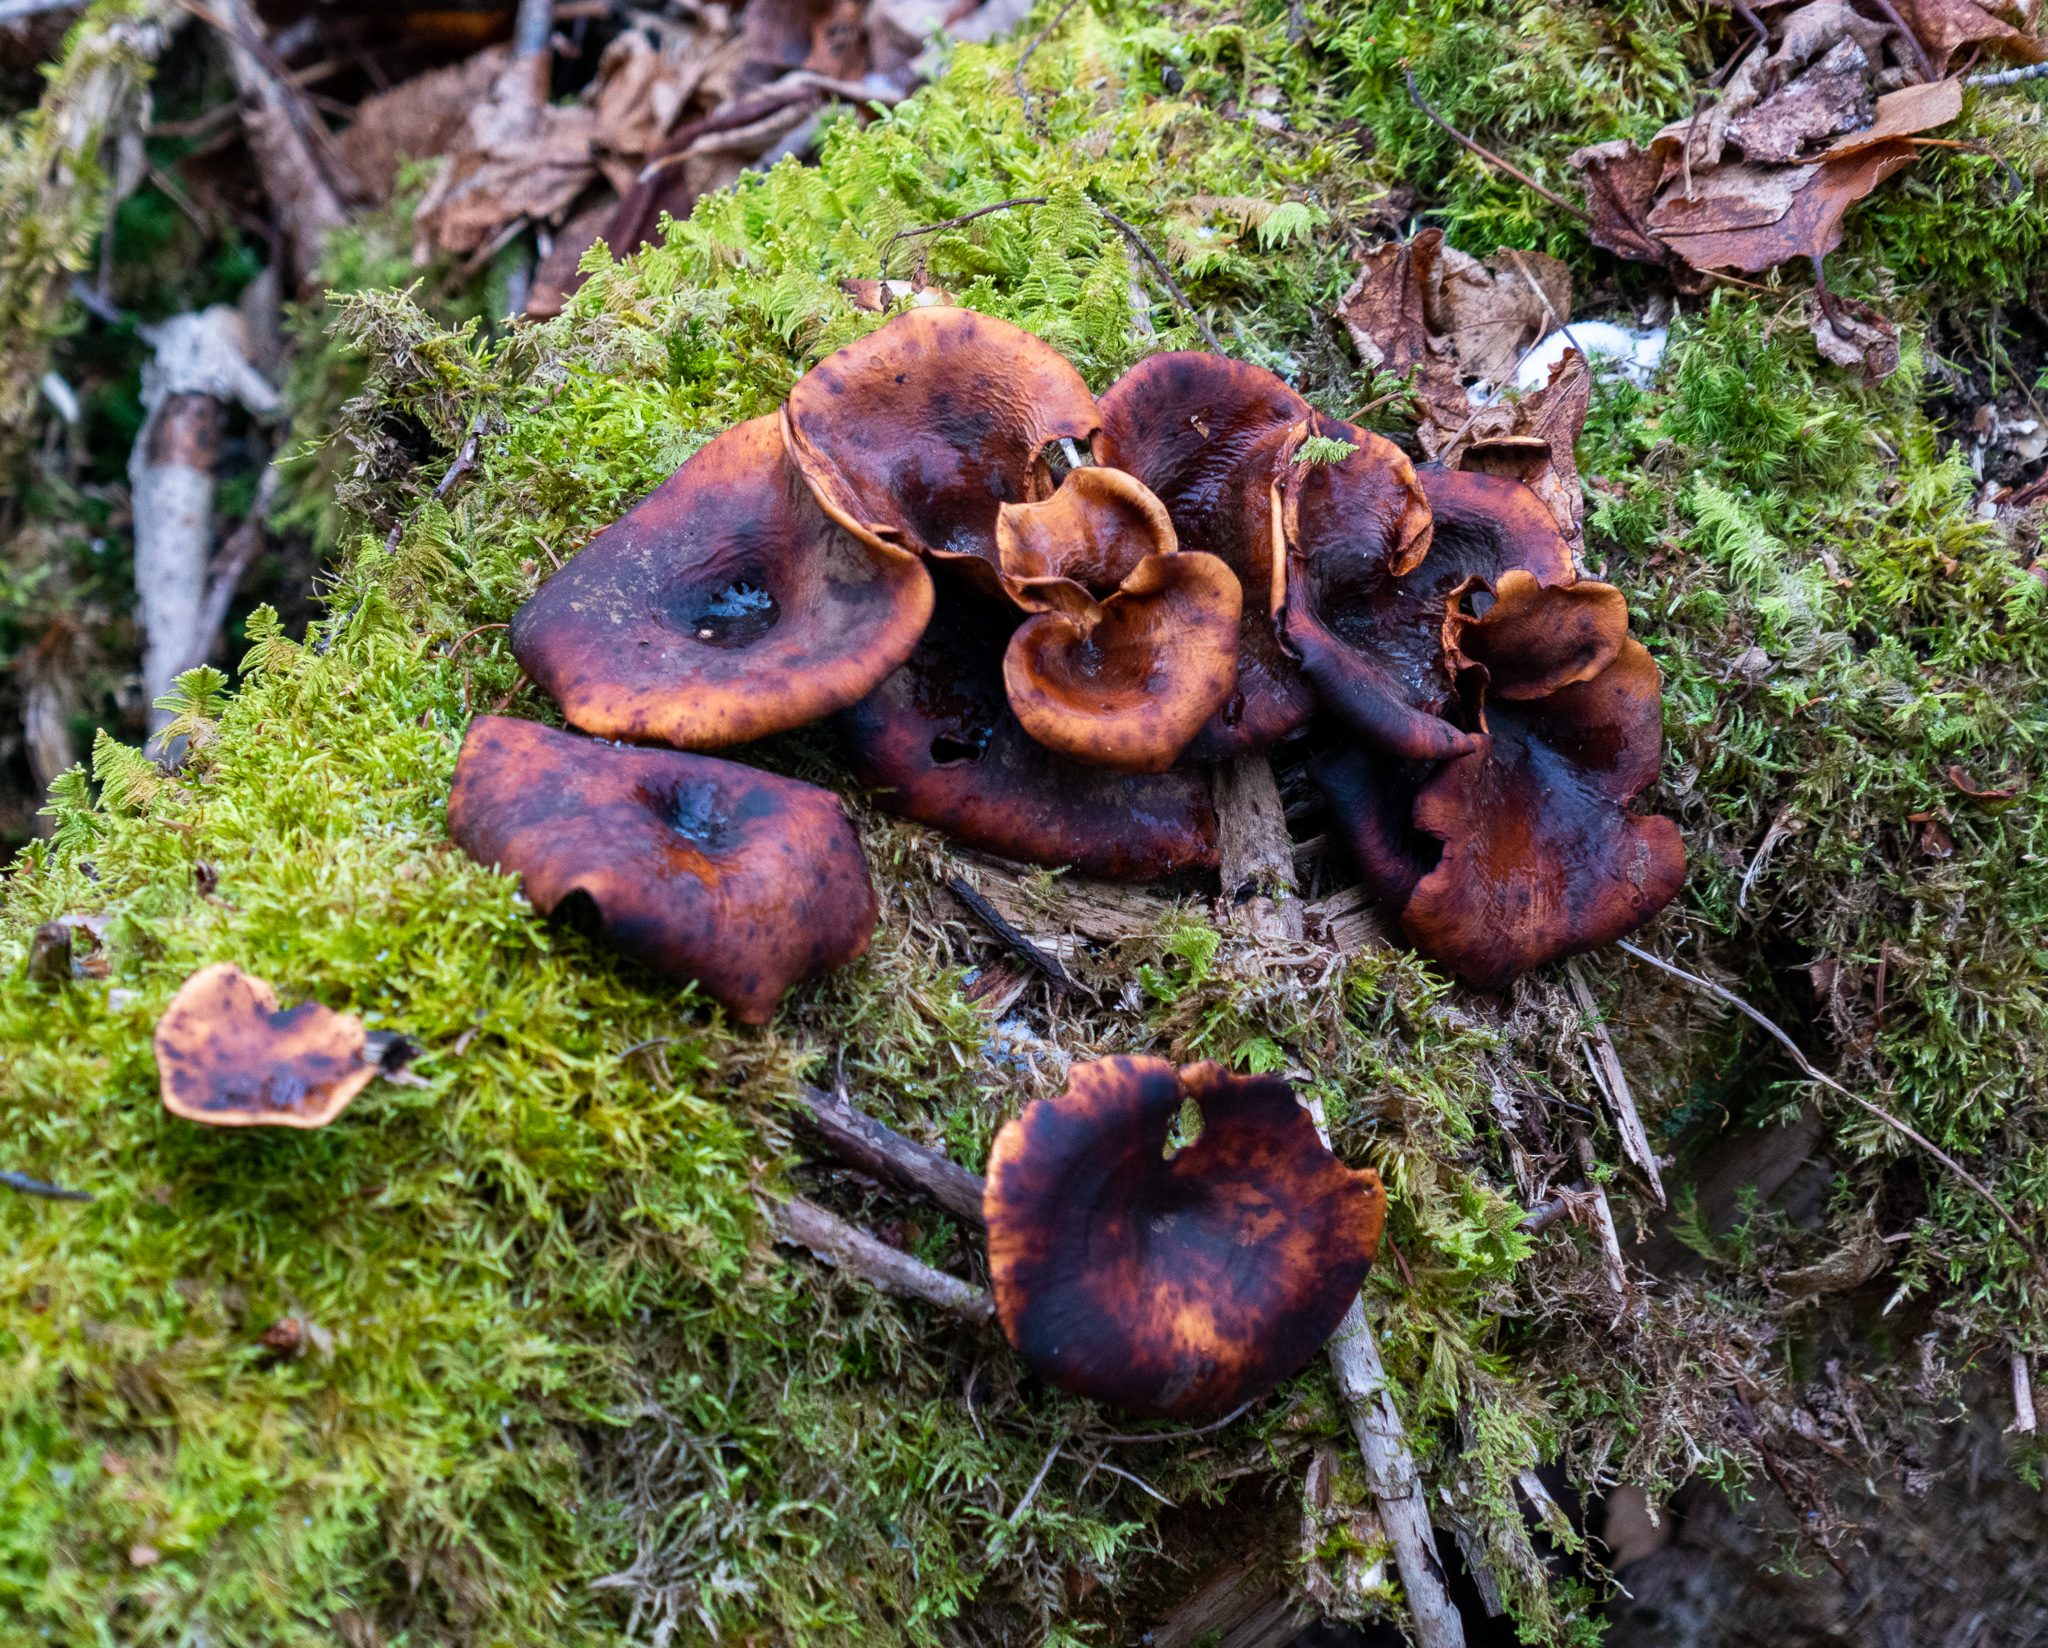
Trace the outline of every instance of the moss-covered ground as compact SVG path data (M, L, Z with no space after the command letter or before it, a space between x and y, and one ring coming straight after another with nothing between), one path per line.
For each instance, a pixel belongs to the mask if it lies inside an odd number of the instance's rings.
M302 642L259 613L239 679L187 677L188 762L170 775L110 741L58 788L55 833L12 867L0 909L0 1164L94 1192L92 1204L0 1199L0 1643L261 1645L1130 1640L1116 1597L1156 1550L1158 1504L1245 1490L1293 1504L1311 1451L1343 1428L1320 1368L1220 1438L1106 1452L1116 1421L1025 1381L1004 1350L773 1247L758 1198L793 1178L963 1275L980 1260L945 1219L801 1165L783 1103L798 1079L841 1076L865 1105L977 1167L996 1124L1086 1052L1156 1050L1291 1071L1324 1094L1343 1150L1388 1177L1396 1258L1371 1284L1391 1367L1436 1500L1485 1553L1530 1641L1589 1640L1591 1593L1538 1563L1512 1483L1540 1459L1565 1459L1579 1485L1754 1473L1753 1435L1730 1410L1789 1414L1820 1332L1770 1282L1867 1225L1891 1239L1874 1296L1853 1295L1873 1415L1905 1384L1939 1396L1909 1338L1934 1333L1946 1369L2042 1342L2041 1289L1994 1211L1883 1125L1809 1084L1746 1024L1618 952L1585 963L1677 1188L1714 1135L1818 1104L1836 1180L1819 1229L1758 1217L1617 1317L1585 1231L1522 1236L1512 1155L1584 1116L1601 1162L1619 1164L1555 978L1480 1003L1386 946L1308 982L1249 968L1194 889L1075 963L1104 1003L1073 1015L1035 989L1001 1027L972 998L988 950L942 892L944 844L864 814L887 915L872 953L753 1033L547 923L446 842L441 809L465 721L486 706L546 717L496 629L557 562L716 431L774 407L806 364L870 326L835 283L919 264L962 300L1046 335L1100 388L1146 352L1200 339L1099 208L1122 214L1160 250L1225 342L1342 415L1381 398L1328 317L1361 243L1421 219L1470 251L1544 246L1575 263L1587 310L1621 312L1651 279L1590 252L1575 221L1461 151L1408 103L1401 63L1445 114L1563 190L1570 149L1681 114L1735 27L1719 9L1671 2L1307 8L1298 43L1283 5L1075 8L1029 64L1040 133L1012 89L1016 46L964 50L930 92L704 204L661 248L596 273L560 320L508 334L447 323L396 291L343 300L326 365L354 394L320 424L300 508L341 520L327 618ZM1979 154L1936 151L1862 212L1832 274L1904 319L1906 365L1879 387L1815 361L1797 286L1686 301L1656 386L1603 390L1579 455L1592 495L1588 561L1620 585L1667 678L1665 807L1687 830L1688 890L1643 942L1743 991L1842 1077L1962 1159L2035 1227L2048 1171L2039 1049L2048 1020L2048 597L2027 526L1979 519L1972 476L1927 411L1936 376L2010 375L2011 316L2044 294L2044 214ZM259 1138L180 1125L157 1106L150 1027L183 976L216 959L417 1040L416 1084L378 1084L325 1133ZM1974 94L1963 126L2034 181L2048 171L2048 89ZM25 978L34 925L71 913L105 916L106 978L45 987ZM832 782L830 739L806 732L753 754ZM1049 200L892 245L896 233L1025 194ZM479 462L441 501L427 496L473 428ZM293 1359L260 1342L286 1316L319 1329ZM1302 1554L1334 1571L1348 1547L1333 1533Z

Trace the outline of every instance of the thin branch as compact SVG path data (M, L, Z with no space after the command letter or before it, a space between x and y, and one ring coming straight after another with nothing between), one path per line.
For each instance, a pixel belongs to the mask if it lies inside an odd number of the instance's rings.
M90 1203L97 1199L94 1193L68 1189L17 1171L0 1169L0 1185L25 1195L43 1199L79 1203Z
M793 1197L776 1204L772 1211L779 1239L804 1248L823 1263L846 1270L891 1296L921 1301L976 1326L987 1326L995 1317L994 1301L987 1292L927 1265L803 1197Z
M1019 55L1013 73L1013 83L1028 123L1041 136L1047 135L1047 128L1030 93L1026 80L1026 69L1032 57L1065 20L1078 0L1065 0L1052 19L1034 36Z
M1190 1439L1212 1434L1233 1424L1251 1409L1256 1403L1256 1399L1242 1404L1221 1418L1198 1427L1157 1433L1116 1433L1088 1436L1082 1439L1092 1444L1143 1444Z
M1161 1493L1135 1474L1104 1461L1091 1461L1091 1469L1108 1473L1131 1483L1155 1500L1170 1509L1178 1509L1178 1504Z
M1459 143L1488 163L1518 180L1540 196L1591 227L1594 220L1585 209L1561 197L1524 171L1453 127L1425 100L1418 87L1412 71L1404 66L1403 71L1410 99L1430 120Z
M199 626L200 645L186 667L194 667L205 662L222 642L229 608L247 573L268 543L268 517L280 485L281 472L274 463L266 463L247 516L210 564Z
M2033 1261L2043 1280L2048 1282L2048 1264L2027 1231L1996 1194L1952 1156L1900 1118L1859 1095L1817 1068L1787 1033L1738 995L1624 940L1618 940L1619 948L1656 968L1711 995L1742 1012L1781 1045L1808 1078L1831 1089L1916 1145L1987 1202Z
M973 1228L982 1229L985 1180L942 1155L909 1139L855 1108L843 1091L829 1092L806 1084L798 1089L793 1099L813 1129L839 1157L861 1171L925 1196Z
M478 455L480 440L486 421L485 413L478 413L473 419L455 459L429 496L431 500L443 500L453 488L475 465ZM387 553L395 553L406 531L418 513L416 509L396 522L387 537L385 548Z
M1941 79L1917 34L1902 16L1891 0L1871 0L1871 2L1890 24L1910 50L1916 66L1924 81L1931 84Z
M2048 76L2048 61L2006 70L1972 75L1965 78L1964 85L1971 88L1984 88L2001 87L2029 81Z
M1211 351L1220 355L1226 352L1207 320L1197 309L1168 267L1135 227L1113 211L1098 205L1097 209L1125 238L1129 245L1146 260L1158 275L1176 302L1193 321Z
M897 241L935 234L964 225L986 215L1023 206L1048 204L1049 196L1039 195L1011 198L980 207L947 219L899 231L883 244L880 256L881 278L890 279L889 258Z
M961 876L948 877L945 886L980 921L1031 967L1062 988L1075 988L1075 983L1058 959L1046 951L1008 921L999 910Z

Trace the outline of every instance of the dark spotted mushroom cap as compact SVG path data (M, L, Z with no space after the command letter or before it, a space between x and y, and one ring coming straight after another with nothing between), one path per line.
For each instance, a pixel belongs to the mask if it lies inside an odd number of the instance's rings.
M996 518L1001 504L1037 501L1054 490L1044 448L1064 438L1086 445L1097 427L1095 402L1079 372L1049 344L1010 323L963 308L931 307L907 311L819 362L795 384L782 411L788 454L829 516L864 541L958 563L985 593L998 592Z
M1051 497L1039 503L1003 505L996 522L1000 565L1011 599L1035 614L1016 629L1005 652L1004 677L1011 708L1032 739L1073 759L1142 774L1166 771L1230 695L1234 685L1242 593L1236 576L1215 556L1179 549L1165 507L1133 476L1104 466L1074 469Z
M1151 775L1127 774L1063 757L1027 735L1007 699L1002 661L1022 615L1008 602L952 587L942 594L941 610L905 666L837 720L851 770L883 809L942 830L966 845L1028 863L1071 868L1106 879L1141 881L1217 865L1216 822L1208 784L1200 772L1177 770Z
M743 1023L765 1023L788 988L865 952L879 912L859 839L836 797L816 787L713 757L615 746L523 721L486 715L472 722L458 761L448 811L450 835L476 861L520 875L527 898L545 915L579 894L593 905L603 936L626 955L658 971L696 980Z
M1338 1163L1282 1078L1233 1075L1212 1062L1177 1069L1156 1057L1118 1057L1077 1065L1062 1095L1035 1102L1000 1131L991 1155L985 1204L989 1257L1001 1326L1017 1352L1050 1383L1136 1414L1180 1417L1219 1413L1258 1397L1305 1364L1336 1328L1368 1271L1384 1221L1385 1199L1375 1174ZM1169 1157L1169 1128L1190 1098L1203 1114L1199 1137Z
M309 1001L280 1012L273 987L227 962L201 968L185 981L157 1023L154 1040L163 1105L174 1116L212 1126L318 1129L333 1120L378 1073L378 1064L366 1057L366 1032L360 1020Z
M697 750L727 747L808 723L858 700L906 658L933 610L930 576L914 554L887 544L862 541L833 524L786 458L778 421L771 415L741 424L701 448L677 473L577 554L520 609L510 625L513 651L529 675L559 704L572 724L603 737Z

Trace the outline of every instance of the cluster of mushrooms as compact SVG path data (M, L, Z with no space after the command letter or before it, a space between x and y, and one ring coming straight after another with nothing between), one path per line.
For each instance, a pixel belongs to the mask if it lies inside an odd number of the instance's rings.
M583 905L612 945L651 968L697 981L741 1022L764 1023L788 988L865 950L879 910L860 841L835 794L711 754L834 715L855 775L885 807L992 854L1129 881L1217 867L1219 850L1207 766L1265 750L1325 714L1340 732L1314 770L1371 889L1395 909L1413 944L1482 989L1632 930L1675 895L1684 867L1676 826L1631 812L1661 758L1659 677L1613 586L1577 577L1570 548L1538 494L1509 476L1415 467L1386 439L1320 414L1272 373L1215 355L1173 352L1146 359L1097 400L1068 361L1028 332L963 308L909 310L810 370L778 411L720 435L547 581L511 622L512 651L577 732L486 714L468 728L448 804L449 833L478 862L513 872L543 914ZM997 1312L1010 1343L1053 1383L1145 1415L1212 1414L1257 1396L1297 1369L1335 1329L1370 1265L1386 1211L1377 1177L1337 1162L1286 1081L1140 1057L1077 1065L1063 1095L1034 1103L996 1138L983 1205ZM232 1125L322 1126L370 1077L362 1025L311 1003L282 1014L266 986L222 965L193 976L158 1028L164 1102L180 1115ZM1190 1100L1203 1117L1192 1143L1168 1144Z

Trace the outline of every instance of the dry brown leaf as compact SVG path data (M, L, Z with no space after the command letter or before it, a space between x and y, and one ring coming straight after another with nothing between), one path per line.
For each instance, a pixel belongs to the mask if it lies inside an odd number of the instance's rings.
M1464 375L1496 386L1511 381L1521 357L1538 339L1568 323L1571 317L1572 285L1567 265L1543 253L1502 250L1487 264L1449 248L1443 255L1441 284L1434 307L1438 323Z
M1822 159L1837 159L1883 143L1900 140L1947 124L1961 115L1964 89L1958 77L1930 83L1919 83L1882 95L1877 101L1873 119L1867 127L1841 137L1826 150Z
M1568 161L1582 176L1592 217L1590 236L1596 246L1632 260L1653 263L1671 262L1670 251L1649 228L1648 217L1663 176L1665 157L1655 148L1643 149L1623 138L1577 150Z
M1694 199L1668 193L1649 214L1649 228L1677 255L1699 270L1727 268L1753 274L1799 258L1817 261L1840 244L1847 210L1915 157L1913 149L1904 141L1874 145L1847 156L1797 168L1766 168L1745 163L1723 166L1696 180Z
M487 100L471 109L464 144L450 156L416 213L417 255L424 261L431 248L452 255L473 254L519 220L559 222L598 173L593 157L595 113L586 106L534 106L529 65L509 61L495 77Z
M536 267L529 294L526 312L531 319L548 319L560 312L567 295L579 283L578 270L582 258L594 242L603 238L617 205L612 199L601 199L577 209L555 235L548 251Z
M1521 480L1537 492L1576 554L1583 540L1584 499L1574 451L1590 406L1593 376L1584 355L1574 350L1561 358L1545 386L1514 401L1503 400L1471 414L1462 428L1448 431L1426 427L1417 433L1428 455L1450 468L1508 475Z
M1870 125L1875 105L1871 63L1855 40L1844 38L1817 63L1726 124L1726 140L1752 162L1791 162L1805 157L1841 134Z
M390 90L367 96L358 107L354 121L335 141L347 165L374 205L388 204L399 171L406 162L426 161L445 155L463 142L471 109L488 98L493 82L509 60L508 49L496 46L458 63L413 77Z
M1945 74L1959 49L1977 42L1996 55L2027 62L2048 61L2048 44L2035 32L2026 12L2014 5L1983 6L1968 0L1894 0L1906 23L1913 29L1938 73ZM2025 25L2024 29L2001 19L2000 12Z
M655 153L677 124L710 67L719 43L707 30L660 49L643 33L634 29L614 38L601 56L591 99L595 110L595 142L600 149L619 156L644 157Z
M1873 382L1888 376L1898 367L1900 356L1896 324L1874 308L1857 300L1816 292L1811 330L1820 356L1834 364L1859 369Z

